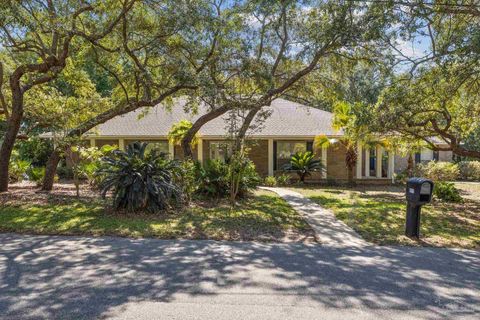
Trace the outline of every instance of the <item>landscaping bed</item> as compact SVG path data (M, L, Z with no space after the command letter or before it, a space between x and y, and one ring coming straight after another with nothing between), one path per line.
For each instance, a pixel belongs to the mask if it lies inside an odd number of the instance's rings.
M458 187L461 191L464 199L464 203L453 204L434 201L430 204L423 206L421 220L421 239L415 242L404 235L406 204L404 193L405 189L401 186L358 186L354 188L321 186L293 187L291 189L301 193L313 201L333 211L337 218L341 220L354 229L366 240L380 245L391 244L420 245L442 247L480 248L480 200L475 192L476 187L471 185L467 187L463 185Z
M306 222L283 200L274 194L266 191L258 191L247 198L239 201L237 207L231 208L226 200L193 201L190 206L168 213L157 214L145 213L117 213L110 209L108 202L103 200L86 186L82 187L80 198L76 198L73 184L57 184L53 193L40 193L35 186L26 184L11 185L9 192L0 194L0 231L37 234L82 235L99 236L103 235L133 237L152 237L166 239L205 239L250 241L311 242L315 241L314 232Z

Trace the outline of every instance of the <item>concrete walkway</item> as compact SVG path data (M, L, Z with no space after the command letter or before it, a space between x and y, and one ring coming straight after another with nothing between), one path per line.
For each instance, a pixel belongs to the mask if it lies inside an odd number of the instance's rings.
M306 198L300 193L285 188L263 187L259 187L262 189L274 192L276 193L285 200L297 211L305 217L307 221L315 231L317 235L317 239L324 245L338 247L351 247L366 246L370 244L361 238L356 232L344 223L336 219L334 213L330 210L326 209Z

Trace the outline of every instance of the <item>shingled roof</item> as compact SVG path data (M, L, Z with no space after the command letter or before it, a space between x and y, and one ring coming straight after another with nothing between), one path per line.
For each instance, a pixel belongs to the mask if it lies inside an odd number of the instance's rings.
M322 134L331 136L342 135L341 131L334 130L332 127L333 113L313 108L297 103L281 99L277 99L263 109L269 111L270 115L259 128L247 134L253 137L297 137L314 136ZM197 115L188 114L183 110L187 99L177 98L169 111L161 104L147 110L141 109L116 117L93 129L87 134L88 136L123 137L165 137L174 123L184 120L194 121L208 110L206 105L200 105ZM229 115L227 114L208 123L200 130L199 135L203 137L221 137L227 134L228 121Z

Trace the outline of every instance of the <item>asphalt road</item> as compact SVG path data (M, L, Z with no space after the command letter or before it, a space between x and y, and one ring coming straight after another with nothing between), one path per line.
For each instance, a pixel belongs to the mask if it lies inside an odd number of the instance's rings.
M335 248L316 245L243 243L237 242L136 240L119 238L107 238L28 236L0 234L0 319L276 319L440 319L480 319L480 251L394 247Z

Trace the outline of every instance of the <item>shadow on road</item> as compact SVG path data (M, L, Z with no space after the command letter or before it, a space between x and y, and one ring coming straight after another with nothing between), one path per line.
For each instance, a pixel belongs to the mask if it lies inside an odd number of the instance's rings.
M0 239L0 316L6 319L53 318L70 319L107 317L112 310L132 301L173 301L177 293L195 296L214 296L231 291L237 293L251 294L298 295L299 299L330 308L386 308L404 310L417 308L430 311L431 319L446 317L440 310L446 310L450 315L470 315L480 311L480 252L429 248L385 247L343 248L329 248L316 245L243 243L239 242L137 240L118 238L101 238L26 236L3 234Z

